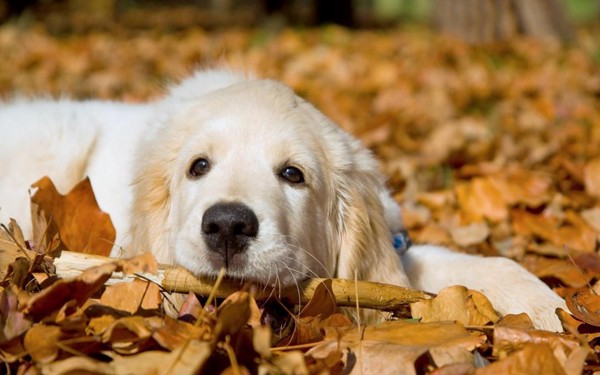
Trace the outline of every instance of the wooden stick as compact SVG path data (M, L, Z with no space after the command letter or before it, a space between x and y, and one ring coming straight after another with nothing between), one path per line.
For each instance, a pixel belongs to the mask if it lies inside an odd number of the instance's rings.
M343 307L355 307L357 302L361 307L387 311L394 311L413 302L426 299L430 299L433 295L420 291L387 284L373 282L338 279L332 279L331 288L336 300L337 305ZM183 268L161 265L157 275L144 274L143 277L155 282L166 290L172 292L185 293L192 291L201 295L208 295L214 287L213 279L198 277ZM313 278L299 282L298 286L293 286L275 292L270 288L259 289L254 296L258 300L264 300L275 297L289 303L306 305L313 296L316 288L325 279ZM85 269L115 260L111 258L87 254L63 251L60 257L54 260L57 275L62 278L76 277ZM224 298L241 289L244 285L235 280L225 279L217 291L217 297ZM115 272L106 284L131 281L136 277Z

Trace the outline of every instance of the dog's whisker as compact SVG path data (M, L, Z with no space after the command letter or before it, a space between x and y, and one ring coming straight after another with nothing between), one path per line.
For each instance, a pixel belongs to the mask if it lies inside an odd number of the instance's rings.
M322 277L309 268L305 268L307 269L304 271L296 270L296 272L300 273L305 276L308 277L312 277L317 278ZM301 266L305 265L299 260L293 257L285 256L283 258Z
M290 268L287 264L283 263L281 264L289 271L290 275L292 278L296 287L297 294L298 300L299 302L301 299L301 293L302 295L298 281L294 275L294 271L297 271L295 270Z
M285 234L279 233L268 232L264 232L264 234L271 236L282 238L287 247L291 249L299 251L305 254L315 261L318 265L323 271L323 275L319 273L314 270L310 270L314 272L314 277L321 277L324 275L328 278L333 278L332 274L328 267L326 267L320 259L315 256L312 252L307 250L299 244L299 240L293 236Z

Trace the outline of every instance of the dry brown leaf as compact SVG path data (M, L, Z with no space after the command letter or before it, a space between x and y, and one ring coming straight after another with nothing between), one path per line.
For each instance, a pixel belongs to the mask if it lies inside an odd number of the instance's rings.
M594 230L590 228L580 216L572 211L566 211L566 222L561 224L558 219L548 216L531 214L525 211L515 209L511 211L515 233L526 236L536 236L553 243L558 246L565 246L569 249L585 252L591 252L595 250L597 236Z
M495 356L503 358L514 351L522 348L525 343L547 343L552 349L554 356L565 369L577 368L576 374L580 373L589 349L582 347L581 343L578 339L568 336L564 336L554 333L539 330L521 329L497 326L494 330L494 343L493 352ZM566 372L572 373L570 370Z
M474 359L472 352L462 347L456 346L438 346L430 349L429 354L437 367L442 367L447 365L458 364L472 364Z
M461 211L468 223L480 221L486 219L492 222L499 222L505 220L508 216L508 208L501 191L488 179L482 178L476 178L467 183L458 184L455 188L457 198Z
M343 350L347 354L345 360L346 365L355 362L354 371L360 373L361 369L366 373L399 374L397 373L416 374L414 361L429 350L436 347L461 348L470 351L484 343L486 339L482 333L471 334L463 327L454 323L422 323L406 321L393 321L371 326L366 326L358 335L355 327L346 328L340 339L334 339L326 341L310 350L307 354L321 358L333 351Z
M151 282L135 279L131 282L123 282L108 286L100 298L100 303L113 308L134 314L141 309L148 310L159 309L162 301L159 286Z
M330 374L343 374L344 364L342 359L344 354L340 351L332 351L326 356L322 358L318 358L311 356L305 356L305 361L308 368L308 372L311 374L329 373Z
M144 349L146 345L149 341L152 335L152 330L149 326L144 318L140 316L131 316L118 319L111 324L101 336L102 342L110 344L113 350L120 354L134 354L139 352Z
M113 324L118 319L112 315L104 315L90 319L87 326L86 333L91 335L100 336L110 328Z
M267 326L261 326L253 329L253 342L252 340L254 350L264 359L270 358L272 354L271 350L271 338L272 330Z
M207 340L211 338L210 336L211 330L205 324L198 327L192 324L180 320L176 320L166 316L164 317L155 317L146 318L146 325L152 329L152 338L162 347L171 351L178 349L188 341L196 339L203 339Z
M529 207L535 208L540 206L545 203L549 202L551 198L550 191L552 184L552 179L545 174L528 171L520 169L509 170L504 173L500 173L489 177L489 181L500 191L504 200L507 204L512 206L521 203Z
M36 320L40 319L51 314L59 309L67 302L74 299L80 306L103 286L106 281L117 268L117 264L112 263L105 264L91 268L83 272L79 277L68 280L59 280L48 288L33 296L24 307L24 311Z
M170 374L187 375L194 375L200 372L206 361L212 352L212 348L209 343L192 340L186 345L172 352L156 351L148 351L132 356L125 356L113 355L113 361L108 363L84 357L73 357L46 364L42 366L44 373L53 374L80 373L104 375L121 374L149 374L166 375Z
M313 295L313 296L306 306L304 306L299 315L301 318L308 317L320 317L320 319L325 319L334 313L337 309L336 299L333 291L331 279L327 279L318 284Z
M158 271L158 264L152 253L146 252L141 255L132 258L126 259L121 259L115 260L119 267L119 271L121 271L127 275L131 275L136 273L145 274L143 273L156 274Z
M251 316L252 311L251 304L257 305L254 299L248 292L240 291L234 293L225 300L219 307L217 314L218 319L215 328L215 335L219 338L239 332L248 322Z
M482 368L476 370L475 375L506 375L504 374L519 375L541 374L550 375L566 375L565 371L553 354L552 350L548 344L543 343L539 344L528 343L524 345L523 349L513 353L508 357L499 361Z
M25 242L19 239L23 237L21 231L17 223L12 219L7 228L9 232L7 234L4 228L0 228L0 256L4 264L10 264L20 256L25 256L20 249L27 249ZM0 281L4 280L7 274L8 269L3 266L0 269Z
M596 327L600 327L600 297L588 287L582 287L567 296L566 301L568 308L575 317L587 323Z
M477 332L470 332L459 324L448 322L443 322L421 323L410 321L390 321L371 326L367 326L362 333L362 338L377 341L387 341L405 345L421 345L431 347L443 345L454 346L459 346L471 351L486 341L485 335ZM356 341L356 327L345 329L346 335L344 339L350 341Z
M450 228L450 233L453 240L456 244L463 247L467 247L478 244L483 242L487 239L490 234L490 229L486 222L475 222L477 223L472 223L466 226L456 227Z
M33 360L43 364L52 362L58 357L60 349L59 346L59 342L63 335L59 327L50 325L36 324L25 334L24 343L24 347Z
M584 168L584 183L585 189L588 194L597 198L600 198L600 158L596 158L587 162Z
M194 292L190 291L184 301L181 307L180 307L178 316L179 318L186 317L192 318L193 320L197 320L202 310L202 306L200 302Z
M568 286L577 288L585 286L591 280L591 276L583 272L568 259L554 259L532 255L528 255L521 261L522 265L539 278L554 278L558 279Z
M519 314L508 314L504 316L496 323L496 327L505 327L524 330L534 329L535 327L530 317L525 313L521 313Z
M122 259L107 263L85 270L77 277L70 279L61 279L39 293L32 296L23 307L24 311L36 320L53 313L59 309L66 303L71 300L76 300L78 305L81 306L94 294L102 288L104 284L115 271L127 272L143 272L154 271L157 267L156 262L152 256L146 254L141 256L128 259Z
M582 253L573 257L573 261L577 267L578 267L587 274L595 275L597 279L600 274L600 255L597 253Z
M115 370L111 364L85 357L76 356L69 358L41 365L44 373L51 374L67 374L80 373L92 375L112 375L116 374Z
M292 352L279 353L271 358L268 363L262 363L259 367L259 373L264 373L268 374L272 373L291 374L308 374L308 370L306 364L303 353L299 351L290 351Z
M580 212L581 216L586 222L589 225L597 232L600 232L600 207L594 207Z
M335 353L342 349L346 352L345 367L352 369L352 373L401 374L417 374L414 362L420 357L427 352L427 348L422 346L412 345L404 345L392 342L368 340L370 339L365 339L359 342L355 342L351 343L343 342L339 344L335 341L328 341L311 349L308 353L308 355L321 358L331 353Z
M0 293L0 342L5 342L19 336L31 327L31 322L27 319L23 313L17 310L17 296L9 290L2 290Z
M47 223L53 222L57 224L61 239L64 243L68 250L106 256L110 254L115 238L115 230L108 214L101 211L94 196L90 182L87 178L78 184L66 195L61 195L48 177L44 177L31 186L38 189L31 198L32 204L32 216L35 217L39 215L45 217Z
M442 289L434 299L416 302L411 304L411 311L413 318L417 318L424 322L447 321L456 321L466 325L472 325L479 326L497 322L500 318L495 312L491 304L484 295L476 291L470 290L462 286L452 286Z

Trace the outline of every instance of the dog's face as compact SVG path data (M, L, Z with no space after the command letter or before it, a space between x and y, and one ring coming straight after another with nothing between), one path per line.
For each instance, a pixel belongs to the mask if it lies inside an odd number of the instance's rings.
M176 128L184 123L194 129L183 138L174 164L175 170L170 184L171 204L169 223L171 230L171 252L178 263L199 274L215 274L224 266L232 277L287 285L310 276L333 275L334 261L330 255L318 248L329 242L325 228L331 209L328 204L332 199L327 182L331 180L328 162L317 137L311 130L310 119L299 108L292 93L287 90L261 90L238 87L214 94L202 101L202 105L191 105L174 119Z
M380 246L378 236L389 242L389 232L385 223L379 195L383 189L374 161L368 152L285 86L271 81L248 81L219 90L177 104L167 123L142 149L145 159L136 183L135 216L139 218L134 225L135 244L152 248L159 261L179 264L198 275L215 275L225 267L229 276L275 286L286 286L309 277L331 277L338 273L351 275L351 271L373 265L367 247ZM390 260L384 251L383 261Z

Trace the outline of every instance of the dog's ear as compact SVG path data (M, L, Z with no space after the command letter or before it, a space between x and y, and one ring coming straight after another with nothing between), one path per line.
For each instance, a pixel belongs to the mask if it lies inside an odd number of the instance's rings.
M146 153L145 158L139 158L136 162L137 174L133 182L134 196L131 221L131 246L126 251L127 256L149 251L153 253L159 263L174 263L168 248L169 218L171 201L170 190L172 167L169 159L165 159L165 155L171 155L164 152Z
M370 153L360 147L355 152L353 157L363 158L352 165L350 170L343 171L337 178L336 184L337 196L336 206L338 227L339 251L337 265L337 276L341 278L354 279L356 273L358 280L366 280L383 282L403 286L409 286L409 281L404 271L399 257L393 248L392 235L385 213L387 211L399 214L396 203L392 201L382 182L382 177L377 170L377 166ZM399 222L399 217L393 221Z
M298 103L311 118L315 129L324 143L324 150L327 157L327 169L330 174L331 204L329 209L333 235L329 251L334 252L337 258L336 267L336 277L354 279L376 281L403 286L410 286L400 260L393 247L392 230L399 230L401 226L399 207L390 196L385 186L383 177L379 171L378 164L371 152L356 139L344 131L309 103L299 98Z

